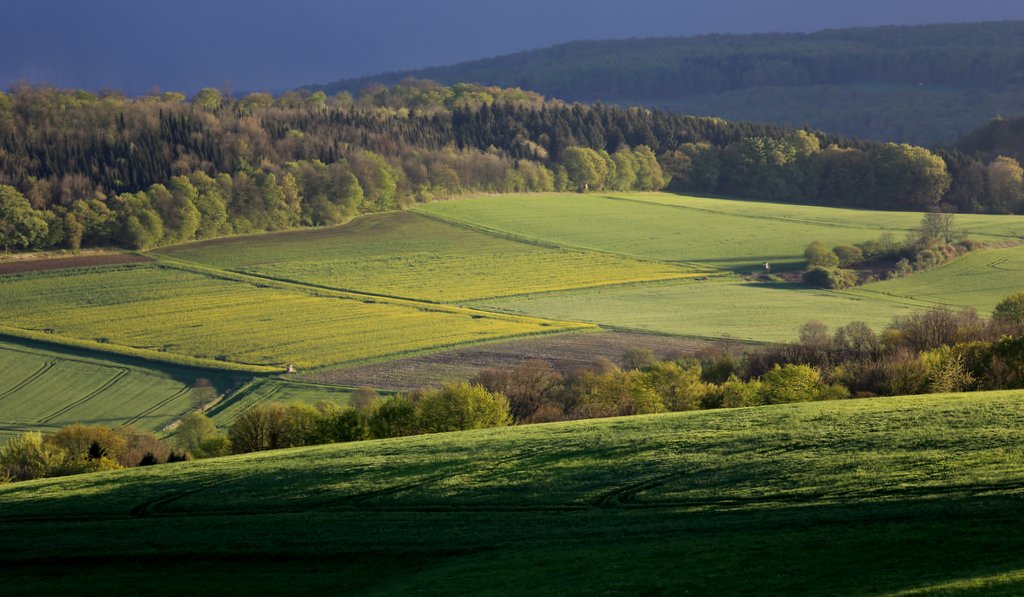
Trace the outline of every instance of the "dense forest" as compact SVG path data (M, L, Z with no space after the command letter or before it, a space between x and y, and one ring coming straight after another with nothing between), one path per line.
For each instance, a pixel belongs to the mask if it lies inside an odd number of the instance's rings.
M809 33L730 35L572 42L548 48L449 66L386 74L310 87L331 93L346 90L354 93L373 83L393 84L410 75L450 84L465 81L498 86L515 86L572 101L639 104L736 119L782 123L817 128L870 139L931 144L948 143L999 114L1020 115L1024 90L1024 22L840 29Z
M961 150L968 153L991 156L997 156L1002 155L1012 157L1018 160L1024 158L1024 117L1010 119L995 119L985 126L972 132L961 139L957 146Z
M805 130L731 122L646 109L563 103L520 90L462 84L449 87L411 79L393 87L373 86L360 95L288 92L277 97L255 92L237 100L209 87L188 100L177 92L134 98L22 85L0 95L0 244L8 248L72 248L108 245L142 248L236 233L337 224L359 213L384 210L466 192L674 190L880 209L1021 212L1024 195L1021 166L1011 157L976 158L960 152L936 153L915 146L862 142Z

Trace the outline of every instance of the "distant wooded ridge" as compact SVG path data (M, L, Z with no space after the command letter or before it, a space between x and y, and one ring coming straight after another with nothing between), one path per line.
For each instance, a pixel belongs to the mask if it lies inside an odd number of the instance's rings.
M990 22L983 23L839 29L816 32L582 41L448 66L389 73L308 87L330 93L346 90L355 93L374 83L392 85L409 76L450 84L468 82L507 87L514 86L570 101L631 103L733 119L805 126L869 139L924 144L950 143L998 115L1024 114L1024 22Z
M780 126L746 124L647 109L568 104L520 90L462 84L446 87L428 81L411 81L389 88L373 87L360 95L288 92L276 98L259 92L237 99L206 88L187 101L181 93L165 93L135 98L23 85L0 95L0 248L49 248L115 245L142 248L231 234L340 223L356 215L468 192L506 192L672 190L804 203L895 210L1019 213L1024 209L1024 172L1014 157L931 150L915 146L857 141L834 135Z

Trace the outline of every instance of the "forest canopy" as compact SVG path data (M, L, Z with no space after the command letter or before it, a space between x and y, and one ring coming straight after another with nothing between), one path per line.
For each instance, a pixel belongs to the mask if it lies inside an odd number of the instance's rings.
M0 244L9 248L72 248L108 245L142 248L238 233L338 224L360 213L395 209L414 203L471 192L674 190L831 205L911 210L1021 212L1023 197L1020 166L1012 156L973 157L959 152L936 153L920 147L857 141L814 131L733 122L646 109L564 103L518 89L459 84L447 87L427 81L407 80L393 87L370 86L355 98L350 93L288 92L276 97L259 92L236 98L213 88L203 89L191 98L171 92L128 98L116 92L99 93L20 85L0 95Z

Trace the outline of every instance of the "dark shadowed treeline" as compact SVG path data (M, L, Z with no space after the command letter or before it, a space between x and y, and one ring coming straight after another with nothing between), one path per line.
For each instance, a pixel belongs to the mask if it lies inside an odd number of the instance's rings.
M407 81L393 88L369 87L361 96L287 93L276 98L258 92L236 100L206 88L189 101L175 92L129 99L114 93L99 94L20 85L0 98L0 243L6 248L77 248L84 245L116 245L141 248L237 233L337 224L357 214L400 208L411 203L468 192L495 192L671 189L776 200L889 209L1018 212L1024 203L1021 168L1014 158L1000 157L987 162L960 154L938 155L917 146L857 142L825 134L631 108L563 104L521 90Z
M572 101L657 106L685 113L716 115L730 119L795 124L870 139L924 144L949 143L999 114L1020 115L1024 66L1024 22L1002 22L842 29L808 33L786 33L582 41L448 66L377 75L311 87L333 93L346 89L355 93L373 82L394 84L409 76L447 83L466 82L504 86L516 86Z

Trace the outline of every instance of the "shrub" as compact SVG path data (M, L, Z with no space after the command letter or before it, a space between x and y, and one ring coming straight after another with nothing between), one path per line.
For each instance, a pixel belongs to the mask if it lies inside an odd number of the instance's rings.
M833 250L839 260L839 266L846 267L860 262L864 259L864 255L861 249L855 246L849 245L838 245Z
M762 377L762 393L764 404L777 404L808 401L819 399L824 385L820 373L809 365L800 365L789 364L782 366L777 365Z
M968 369L964 355L953 347L948 345L922 353L921 358L928 371L928 391L938 393L968 391L973 385L975 380Z
M651 367L656 361L652 351L648 349L636 348L629 348L623 352L621 359L622 367L627 370L644 369Z
M923 249L915 254L914 268L920 270L924 270L932 268L943 263L944 259L940 253L931 249Z
M517 421L529 420L542 406L549 405L561 409L559 402L559 395L564 388L564 380L561 374L555 370L544 360L534 359L522 363L511 369L487 369L480 371L471 383L481 385L489 391L504 394L508 399L513 418Z
M202 447L203 443L217 434L214 424L208 417L200 413L195 412L187 415L182 419L175 431L174 444L179 449L189 452L198 457L206 456Z
M999 322L1022 328L1024 328L1024 292L1019 292L1008 296L1003 299L997 304L993 312L993 319Z
M373 389L369 387L360 387L353 391L349 398L349 404L356 409L365 412L371 412L379 405L380 397L378 393Z
M126 446L116 459L121 466L126 467L139 466L142 459L148 455L153 459L152 464L166 461L169 451L168 447L153 434L139 430L129 426L115 431L126 440Z
M818 266L810 269L803 274L803 279L807 284L821 288L834 289L838 289L847 288L856 285L856 275L849 270L833 269Z
M720 405L724 408L732 408L762 405L763 387L761 382L753 380L745 383L735 376L731 376L730 378L720 385L719 390L721 397Z
M649 385L656 393L664 404L662 409L666 408L671 411L695 410L701 408L704 401L709 391L709 384L702 381L702 373L701 366L697 364L685 367L673 362L661 362L650 367L645 376Z
M902 257L896 264L893 273L898 277L909 275L913 272L913 267L908 259Z
M814 241L809 244L805 250L804 255L807 261L808 268L818 267L833 268L839 265L840 261L836 253L819 241Z
M44 442L40 432L27 432L9 440L0 451L0 477L9 478L16 481L36 479L46 476L56 462L62 460L62 454Z
M121 435L111 429L95 426L88 426L76 423L62 428L53 435L47 438L47 443L65 452L68 459L75 461L97 460L104 457L116 460L125 452L129 442Z

